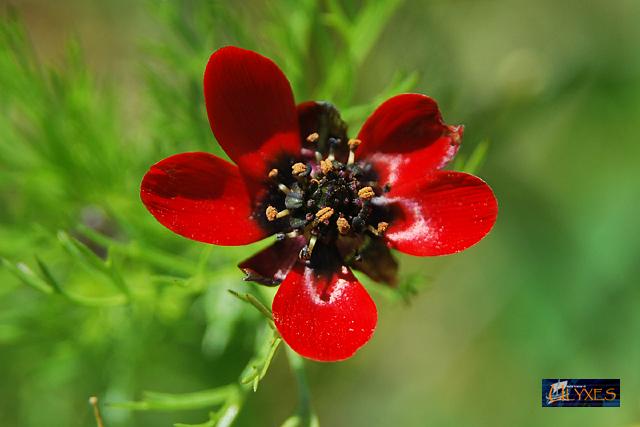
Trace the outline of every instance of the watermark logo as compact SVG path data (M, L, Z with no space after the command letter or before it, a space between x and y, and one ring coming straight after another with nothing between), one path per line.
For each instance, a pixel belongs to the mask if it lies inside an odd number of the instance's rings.
M620 379L542 379L542 407L620 407Z

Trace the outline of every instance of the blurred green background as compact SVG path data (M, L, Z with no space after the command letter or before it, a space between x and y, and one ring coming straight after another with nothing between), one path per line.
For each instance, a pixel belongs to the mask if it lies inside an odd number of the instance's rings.
M0 32L0 256L4 259L0 272L0 426L95 426L87 398L94 393L101 398L106 427L169 426L175 423L203 423L220 404L212 391L201 405L195 395L165 397L165 410L126 410L108 404L142 399L144 390L182 394L234 384L262 337L265 323L256 312L225 291L259 292L242 281L235 264L265 243L246 248L214 248L177 237L154 221L139 202L138 185L147 167L167 155L192 150L221 152L210 132L202 100L201 75L212 50L233 43L272 57L290 78L298 101L323 98L335 102L350 122L352 135L380 101L395 93L415 90L437 98L446 121L467 126L458 168L473 169L493 187L500 204L499 220L489 237L463 254L437 259L401 258L404 280L399 292L371 287L381 315L374 339L351 360L335 364L306 363L312 405L322 426L630 426L640 421L640 143L640 2L633 0L501 1L329 0L219 1L32 0L2 1ZM244 403L236 426L277 426L295 412L299 394L282 348L256 393L243 391ZM541 409L540 380L553 377L622 378L622 408Z

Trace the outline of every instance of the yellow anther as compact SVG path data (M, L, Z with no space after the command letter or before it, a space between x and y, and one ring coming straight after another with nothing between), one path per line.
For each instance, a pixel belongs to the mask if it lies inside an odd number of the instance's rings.
M351 151L355 151L357 147L361 144L362 141L358 139L352 139L354 138L350 139L349 138L348 144L349 148Z
M306 172L307 168L305 164L301 163L295 163L292 167L292 172L294 176L298 176L303 174Z
M388 228L389 224L386 222L379 222L377 225L377 230L378 234L384 234Z
M314 143L318 141L319 137L319 134L316 132L313 133L307 136L306 140L310 143Z
M373 187L368 186L364 187L359 190L358 191L358 197L364 201L366 201L371 199L376 196L372 188Z
M317 211L315 215L318 221L322 222L329 219L333 215L334 211L331 207L325 207Z
M373 234L377 236L379 236L383 235L386 231L389 225L387 222L382 222L378 223L376 228L375 228L371 225L367 226L368 230Z
M272 206L268 206L266 209L266 216L268 221L274 221L277 217L278 212L276 208Z
M350 165L354 163L355 161L355 151L357 147L361 144L361 140L357 139L349 139L348 143L349 149L350 150L348 159L347 164Z
M321 160L320 165L322 173L326 175L327 174L333 170L333 162L330 160Z
M278 219L282 218L286 216L290 213L288 209L278 212L278 210L274 207L270 205L266 209L265 213L268 221L274 221Z
M278 175L278 170L274 168L275 169L271 169L268 174L268 177L272 179L276 178Z
M351 228L349 222L343 217L341 217L336 220L336 223L339 233L344 235L349 233L350 229Z

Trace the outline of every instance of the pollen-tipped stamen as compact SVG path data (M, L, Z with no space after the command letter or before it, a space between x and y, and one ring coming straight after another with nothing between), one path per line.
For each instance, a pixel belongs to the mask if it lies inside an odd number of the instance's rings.
M330 160L321 160L320 163L320 167L323 174L326 175L334 169L333 166L333 162Z
M349 139L348 143L349 149L349 155L347 163L349 165L353 164L355 161L355 151L360 144L361 144L361 140L357 139Z
M334 209L330 207L324 207L317 211L315 215L317 222L323 222L331 218L331 217L334 213Z
M316 132L309 134L306 139L308 143L316 143L319 139L319 134Z
M370 232L377 236L382 236L386 231L389 225L387 222L379 222L376 227L371 226L373 225L368 225L367 228Z
M272 206L268 206L266 209L265 213L267 220L271 222L274 221L275 221L278 212L276 208Z
M341 217L336 220L336 225L338 230L340 234L344 235L348 234L351 228L351 227L347 219L343 217Z
M298 162L293 165L292 166L292 174L295 176L299 176L304 175L307 170L306 164Z
M270 205L266 208L265 214L267 219L267 220L271 222L281 218L285 217L291 213L288 209L281 210L283 211L279 211L274 207Z
M372 187L371 186L367 186L358 190L358 196L361 200L366 201L371 200L374 196L375 198L375 192L374 192Z

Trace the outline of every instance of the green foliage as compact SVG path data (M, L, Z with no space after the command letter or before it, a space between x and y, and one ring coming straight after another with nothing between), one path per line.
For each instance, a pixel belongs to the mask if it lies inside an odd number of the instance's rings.
M3 267L5 268L19 279L25 284L32 287L37 290L45 293L46 294L50 294L54 292L54 290L46 281L39 277L26 265L22 263L14 264L3 258L1 259Z
M175 394L161 393L148 391L143 393L143 397L141 401L135 402L123 402L113 403L112 406L126 409L137 410L156 410L171 411L189 409L207 408L219 405L225 402L230 396L236 392L234 384L209 390L180 394Z
M250 370L239 380L243 384L251 384L253 391L256 392L258 388L259 383L265 376L279 347L283 340L273 328L272 337L267 341L261 350L250 363L245 370Z
M490 144L489 140L486 139L481 141L474 147L472 152L467 157L463 154L456 157L453 165L453 169L463 171L472 174L477 173L486 159Z

